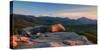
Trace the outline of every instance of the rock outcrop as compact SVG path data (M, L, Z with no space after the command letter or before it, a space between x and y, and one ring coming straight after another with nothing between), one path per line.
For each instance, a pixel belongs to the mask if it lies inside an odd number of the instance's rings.
M56 33L50 33L50 32L47 32L41 35L44 35L44 36L40 36L37 38L36 39L31 39L32 43L24 43L24 42L20 43L20 46L17 47L15 48L20 48L21 49L21 48L42 48L42 47L61 47L61 46L89 45L89 44L92 44L85 36L81 36L77 34L75 32L56 32ZM23 46L23 44L32 44L32 45L26 45L26 46L25 45ZM29 41L28 41L29 42ZM21 45L22 45L22 46ZM26 47L27 46L27 47Z

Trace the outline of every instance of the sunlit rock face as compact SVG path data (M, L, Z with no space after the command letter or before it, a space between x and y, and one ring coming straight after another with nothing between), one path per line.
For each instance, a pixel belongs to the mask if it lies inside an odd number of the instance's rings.
M10 37L10 46L15 47L19 44L16 42L18 39L16 36L11 36L13 37Z
M63 25L61 24L54 24L56 25L52 25L51 32L56 32L61 31L65 31L65 29Z
M61 47L66 45L60 42L51 42L49 43L51 47Z
M24 43L24 45L29 46L33 45L33 43L30 38L24 36L20 36L16 35L17 36L11 36L10 39L10 46L13 48L17 48L15 47L22 46Z

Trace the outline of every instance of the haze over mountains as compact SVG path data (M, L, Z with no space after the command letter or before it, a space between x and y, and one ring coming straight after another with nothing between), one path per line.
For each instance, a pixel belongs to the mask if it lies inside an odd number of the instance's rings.
M15 20L21 20L27 23L32 23L30 22L34 23L33 22L35 23L42 24L52 25L51 24L58 22L63 24L72 25L86 24L96 24L97 22L97 20L90 19L85 17L83 17L76 19L71 19L66 17L66 18L55 17L47 16L42 16L38 17L27 15L13 14L10 15L14 15L13 16Z

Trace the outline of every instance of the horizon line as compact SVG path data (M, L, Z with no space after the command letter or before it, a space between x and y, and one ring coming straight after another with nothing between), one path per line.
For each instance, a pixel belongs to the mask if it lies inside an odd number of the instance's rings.
M52 16L48 15L44 16L42 15L38 16L34 15L22 14L18 14L12 13L10 14L21 15L25 15L30 16L41 17L52 17L57 18L55 17L62 18L67 18L76 20L81 18L85 18L93 20L97 20L97 17L96 19L88 18L85 16L81 16L78 18L69 18L72 16L61 17L63 16ZM76 17L75 15L74 17Z

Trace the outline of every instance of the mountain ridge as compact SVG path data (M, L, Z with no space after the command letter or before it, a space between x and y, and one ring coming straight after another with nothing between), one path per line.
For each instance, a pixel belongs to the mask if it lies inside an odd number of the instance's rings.
M90 19L85 17L83 17L76 19L71 19L66 17L66 18L55 17L47 16L43 16L37 17L29 15L25 15L15 14L10 14L13 15L15 20L22 20L26 21L30 23L30 22L33 23L39 23L37 24L41 23L49 25L51 25L51 23L54 23L59 22L59 23L71 25L71 24L75 25L76 23L76 25L83 24L97 24L97 20Z

